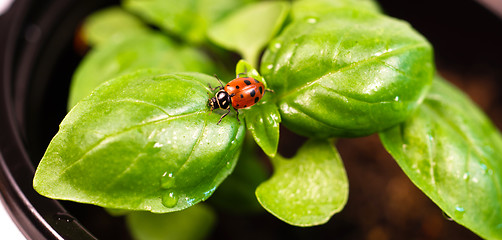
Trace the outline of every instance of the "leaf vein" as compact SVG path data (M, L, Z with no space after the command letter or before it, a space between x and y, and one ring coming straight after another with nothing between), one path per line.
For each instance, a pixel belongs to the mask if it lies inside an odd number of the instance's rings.
M486 155L480 149L476 147L478 145L473 142L472 141L470 137L465 134L462 130L458 128L456 124L450 120L448 116L444 116L443 114L444 113L439 110L429 106L425 103L421 104L427 108L441 119L450 126L450 128L457 132L468 145L469 148L474 150L475 154L480 157L480 160L482 160L484 155ZM493 174L489 175L497 191L497 197L500 203L501 201L502 203L502 191L501 186L497 183L499 183ZM493 166L488 162L484 161L483 164L487 164L491 170ZM500 212L500 207L499 210Z
M102 143L108 139L112 138L113 137L127 132L133 130L152 124L168 121L169 121L181 118L188 117L202 113L204 113L207 111L196 111L198 112L194 112L175 116L168 116L164 118L158 119L133 126L114 133L109 134L103 137L94 144L89 147L82 155L82 156L67 166L63 169L62 170L60 176L64 175L67 171L83 160L88 155Z
M204 118L204 125L196 141L192 147L192 148L188 156L183 164L178 168L177 172L178 172L183 169L190 160L192 157L195 150L200 143L203 137L205 130L206 132L207 124L207 118L208 117Z
M294 93L302 90L325 79L325 78L343 71L349 70L373 61L377 61L382 58L399 54L414 48L418 48L427 45L424 43L419 43L410 45L400 48L394 49L390 51L378 55L374 55L368 58L364 59L360 61L354 62L338 69L328 72L314 80L294 88L287 92L281 95L282 98Z

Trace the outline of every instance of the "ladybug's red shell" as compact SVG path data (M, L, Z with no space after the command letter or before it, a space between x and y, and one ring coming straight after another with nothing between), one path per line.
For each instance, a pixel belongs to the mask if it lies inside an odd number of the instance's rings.
M231 81L226 85L225 85L224 89L231 97L232 106L236 109L240 109L252 106L260 100L264 94L265 88L264 84L253 78L247 77L241 77L235 79Z

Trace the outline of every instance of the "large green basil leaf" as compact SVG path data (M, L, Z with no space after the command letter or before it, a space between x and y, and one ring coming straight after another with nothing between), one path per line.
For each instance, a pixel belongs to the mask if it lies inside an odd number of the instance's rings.
M149 30L147 26L138 18L119 7L114 6L93 13L93 14L86 18L82 26L83 32L83 36L89 45L94 45L101 44L112 39L124 37L135 34L143 34Z
M248 5L235 11L213 25L208 32L208 37L217 44L227 49L237 51L248 61L256 67L263 49L267 44L277 33L288 15L290 3L282 1L268 1L266 2L260 2Z
M59 131L49 145L37 169L34 180L34 188L41 194L51 198L69 200L117 209L144 210L155 212L169 212L184 209L208 198L225 177L234 169L244 137L244 125L237 122L236 118L229 117L217 125L221 112L217 111L210 114L207 104L208 100L209 83L215 86L218 84L214 77L202 74L188 73L157 75L156 72L141 71L111 80L101 85L88 97L81 101L72 109L61 123Z
M122 4L126 9L136 13L151 23L170 33L176 34L185 40L191 43L203 43L206 39L206 30L215 22L236 9L255 0L163 0L123 0Z
M317 17L325 15L333 15L335 10L337 15L340 14L353 14L352 10L361 11L368 11L377 13L382 12L378 4L375 0L298 0L293 3L292 12L292 17L297 20L310 19L309 21L315 21ZM341 9L344 11L337 11Z
M251 213L262 212L263 209L256 199L254 192L258 185L267 180L268 176L267 170L258 153L258 147L251 136L248 133L245 138L240 156L237 165L232 173L218 188L209 200L209 203L225 211L235 213Z
M138 240L163 240L167 239L182 240L198 240L207 239L207 236L216 222L216 214L208 205L198 204L190 208L178 212L159 214L142 211L137 211L130 213L126 216L126 222L133 239Z
M391 129L380 134L381 139L385 147L396 160L399 165L415 184L427 195L447 214L457 222L465 226L486 239L502 239L502 137L499 132L479 108L457 89L439 78L434 81L431 91L411 118Z
M261 67L261 72L268 82L270 88L276 91L283 124L298 134L314 137L350 137L368 135L385 129L405 120L421 102L432 80L434 71L432 48L425 38L416 32L405 22L367 11L354 12L350 15L341 14L337 17L337 11L333 11L333 16L326 15L318 18L292 22L279 37L272 41L264 55Z
M77 69L73 77L69 96L68 109L70 109L80 100L90 94L92 90L103 82L127 73L133 72L145 68L155 68L173 71L190 71L214 74L214 68L208 57L193 48L175 43L161 34L151 33L145 33L118 39L115 41L108 41L98 46L89 53L83 60Z
M326 140L309 140L298 151L295 157L291 159L285 159L279 156L271 160L274 166L274 174L270 179L260 185L256 190L256 195L261 205L268 211L280 219L290 224L298 226L310 226L323 224L329 220L332 215L340 211L346 203L348 196L348 182L345 170L339 155L333 144Z

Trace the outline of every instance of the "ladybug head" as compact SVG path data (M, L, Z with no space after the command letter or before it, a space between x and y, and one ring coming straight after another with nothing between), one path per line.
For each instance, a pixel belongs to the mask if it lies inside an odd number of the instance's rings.
M231 98L228 93L223 90L219 90L215 95L215 97L212 97L208 102L208 106L210 106L212 110L220 108L223 109L229 109L229 108L231 104Z
M213 98L210 98L208 102L208 106L210 107L211 111L215 109L219 108L216 97L211 97Z

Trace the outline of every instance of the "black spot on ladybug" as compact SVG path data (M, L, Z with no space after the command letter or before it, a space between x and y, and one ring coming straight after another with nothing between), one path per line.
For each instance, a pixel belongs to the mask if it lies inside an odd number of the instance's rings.
M240 94L240 97L243 98L244 98L243 94Z
M244 80L244 82L246 85L250 85L252 83L248 80Z
M260 85L259 90L260 94L263 94L263 89Z
M250 93L251 97L254 97L256 94L255 90L253 89Z
M257 103L260 99L261 98L257 97L254 99L254 103Z
M237 84L236 89L239 89L239 86Z
M244 105L244 108L248 107L246 106L248 105Z

